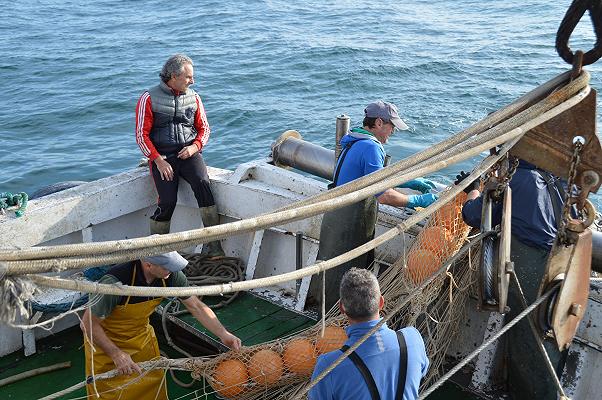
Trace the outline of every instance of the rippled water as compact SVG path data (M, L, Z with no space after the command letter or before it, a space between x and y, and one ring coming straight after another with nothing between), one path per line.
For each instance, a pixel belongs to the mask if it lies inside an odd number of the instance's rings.
M32 191L47 184L68 180L92 180L134 167L142 156L134 140L134 109L138 95L158 81L158 73L167 56L184 51L196 62L196 90L202 95L213 134L204 155L210 165L228 168L268 154L270 143L286 129L296 129L308 140L332 148L336 114L347 113L359 124L364 104L380 98L397 103L412 131L396 134L386 148L395 161L440 141L508 103L568 68L554 50L555 33L570 1L524 1L484 2L455 0L427 1L267 1L129 2L114 0L78 1L36 0L4 4L0 31L0 160L0 191ZM572 47L590 49L594 40L590 22L584 21L573 36ZM470 167L471 160L431 176L448 182L459 169ZM602 62L592 67L592 86L602 88Z

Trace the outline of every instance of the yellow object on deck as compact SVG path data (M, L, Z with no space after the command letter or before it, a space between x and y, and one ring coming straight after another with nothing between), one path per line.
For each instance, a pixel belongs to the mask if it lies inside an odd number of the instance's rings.
M134 362L148 361L160 356L158 342L153 328L149 322L149 318L163 298L158 298L139 303L129 304L130 298L129 296L125 304L116 306L112 313L101 322L104 331L117 347L129 354ZM165 370L152 370L141 377L136 373L126 376L122 375L111 379L97 381L95 391L94 384L86 385L88 399L98 399L96 391L100 394L100 399L107 400L119 399L124 400L137 400L145 398L168 400L165 378ZM92 360L92 349L86 335L84 335L86 366L86 376L90 376L92 372L91 368L93 360L94 373L97 374L109 371L115 368L113 360L96 344ZM133 285L136 270L135 268L132 280ZM130 381L134 382L122 388Z

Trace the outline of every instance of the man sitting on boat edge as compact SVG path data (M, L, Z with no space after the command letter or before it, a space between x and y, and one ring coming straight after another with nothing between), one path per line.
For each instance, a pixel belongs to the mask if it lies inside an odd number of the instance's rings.
M151 360L160 356L158 344L153 328L149 322L149 318L163 298L105 295L97 295L90 301L94 304L84 312L81 325L84 336L86 363L86 376L102 373L117 368L121 375L114 378L87 385L88 399L97 398L94 393L99 392L101 399L113 399L130 400L146 398L167 399L167 394L163 370L150 371L141 378L138 376L141 372L137 363ZM182 271L189 262L175 251L114 266L101 279L99 283L111 284L118 283L131 286L154 287L186 287L189 283ZM224 328L213 311L194 295L181 300L189 312L206 328L215 335L226 345L235 350L240 349L241 340ZM119 388L139 378L124 388Z
M188 57L180 53L170 57L165 63L160 74L160 84L144 92L138 102L136 109L136 140L142 152L149 160L149 165L158 196L157 208L150 219L150 234L165 234L170 232L170 221L176 206L179 180L180 176L190 184L200 209L203 226L207 227L219 224L219 217L212 192L206 166L201 154L209 139L210 129L200 96L189 87L194 83L193 61ZM211 257L225 256L219 240L204 244L202 253Z
M354 351L353 355L345 359L309 391L309 400L335 400L339 399L352 400L378 399L387 400L401 399L410 400L417 398L421 379L425 376L429 366L429 362L422 337L415 327L407 327L395 332L384 324ZM380 321L379 311L383 309L384 301L377 279L371 271L364 269L352 268L343 276L340 287L340 311L349 319L349 325L346 329L348 338L343 348L321 355L318 359L312 377L312 381L335 361L346 349L355 343Z
M319 248L317 260L326 260L336 257L366 243L374 238L379 204L411 208L426 207L437 199L437 195L428 192L435 186L432 182L422 179L417 179L401 185L425 193L420 195L405 195L393 189L388 189L383 192L353 204L325 213L321 223ZM382 101L376 101L365 106L362 127L352 128L341 140L342 151L336 163L333 181L333 186L339 186L377 171L385 167L385 151L384 146L396 129L407 131L408 127L400 117L396 105ZM338 291L342 275L353 266L367 268L371 265L374 259L374 251L372 250L335 268L326 271L326 293L325 306L327 311L338 301ZM317 299L321 297L318 285L314 279L310 291L313 298Z

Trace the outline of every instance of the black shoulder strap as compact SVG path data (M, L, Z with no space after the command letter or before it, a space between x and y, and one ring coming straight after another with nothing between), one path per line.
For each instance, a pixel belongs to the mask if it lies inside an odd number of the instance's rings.
M380 396L375 382L373 377L369 370L361 358L357 354L355 351L348 356L362 375L368 387L372 400L380 400ZM350 347L344 344L340 349L343 353Z
M357 142L365 139L358 139L346 145L338 159L337 162L334 178L332 183L328 185L328 189L331 189L335 187L337 183L340 171L341 168L345 158L351 147Z
M407 348L406 344L405 339L401 330L396 332L399 345L400 353L400 362L398 383L396 395L395 400L402 400L405 387L407 372Z

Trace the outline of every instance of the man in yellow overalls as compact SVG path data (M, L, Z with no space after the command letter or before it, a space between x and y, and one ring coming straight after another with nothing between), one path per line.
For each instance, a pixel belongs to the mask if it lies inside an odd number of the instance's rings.
M140 376L142 372L137 363L154 359L160 356L158 344L153 328L149 322L149 317L163 298L101 295L97 302L83 314L81 327L84 332L86 366L86 376L103 373L113 369L119 369L120 375L112 379L98 381L87 385L88 399L97 399L96 392L103 399L137 400L146 398L161 400L168 398L163 370L155 370ZM102 283L152 287L188 287L188 281L182 271L189 262L175 251L114 266L99 282ZM182 300L189 312L205 327L214 334L226 345L235 350L240 349L241 341L223 327L212 310L196 297L192 296Z

